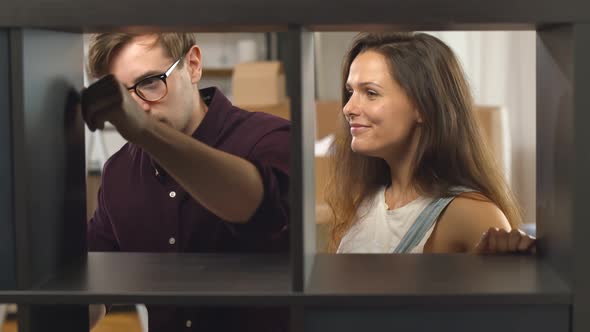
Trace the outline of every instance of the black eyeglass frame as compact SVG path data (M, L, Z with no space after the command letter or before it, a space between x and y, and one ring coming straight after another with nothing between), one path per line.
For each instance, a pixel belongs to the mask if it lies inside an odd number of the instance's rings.
M161 74L154 75L144 78L136 83L131 87L127 88L130 92L133 91L138 97L147 102L156 102L164 98L167 94L168 90L167 83L167 79L183 58L179 58L176 62L174 62L171 66L165 73ZM164 84L166 89L165 93L159 98L155 100L150 100L146 98L141 94L137 88L139 85L146 81L155 78L161 80Z

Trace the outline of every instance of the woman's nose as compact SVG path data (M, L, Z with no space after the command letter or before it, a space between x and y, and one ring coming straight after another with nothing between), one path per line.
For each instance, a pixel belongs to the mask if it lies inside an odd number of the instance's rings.
M357 104L356 103L354 96L351 96L343 108L344 117L350 120L350 119L358 115L359 109Z

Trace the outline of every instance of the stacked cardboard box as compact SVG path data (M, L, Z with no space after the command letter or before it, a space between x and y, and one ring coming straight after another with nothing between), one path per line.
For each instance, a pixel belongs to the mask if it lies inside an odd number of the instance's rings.
M261 62L254 62L240 63L234 67L232 78L232 100L234 104L248 111L263 112L272 114L286 119L290 119L289 102L286 93L285 73L281 62L275 61L263 61Z

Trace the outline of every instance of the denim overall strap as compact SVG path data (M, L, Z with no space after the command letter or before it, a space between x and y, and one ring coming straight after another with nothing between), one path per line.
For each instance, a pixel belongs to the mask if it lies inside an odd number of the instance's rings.
M467 192L473 192L474 190L464 187L452 187L451 190L453 196L439 198L432 201L420 214L394 250L393 253L409 253L413 248L417 246L424 237L428 231L435 223L441 213L452 200L459 194Z

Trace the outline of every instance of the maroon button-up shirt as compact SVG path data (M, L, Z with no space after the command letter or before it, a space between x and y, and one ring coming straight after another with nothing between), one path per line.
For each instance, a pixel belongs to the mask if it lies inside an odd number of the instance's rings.
M268 114L248 112L233 106L220 91L214 88L202 89L201 94L209 109L192 137L207 145L243 158L255 165L262 177L264 189L264 198L254 215L247 224L236 224L224 221L198 203L139 147L128 143L109 159L104 167L101 186L98 196L98 206L88 226L88 245L90 251L165 252L267 252L288 250L288 227L289 207L288 200L290 144L290 122ZM196 308L192 309L161 306L148 306L150 332L187 330L185 323L189 317L193 323L189 330L202 331L246 331L275 331L286 330L287 323L284 309Z

